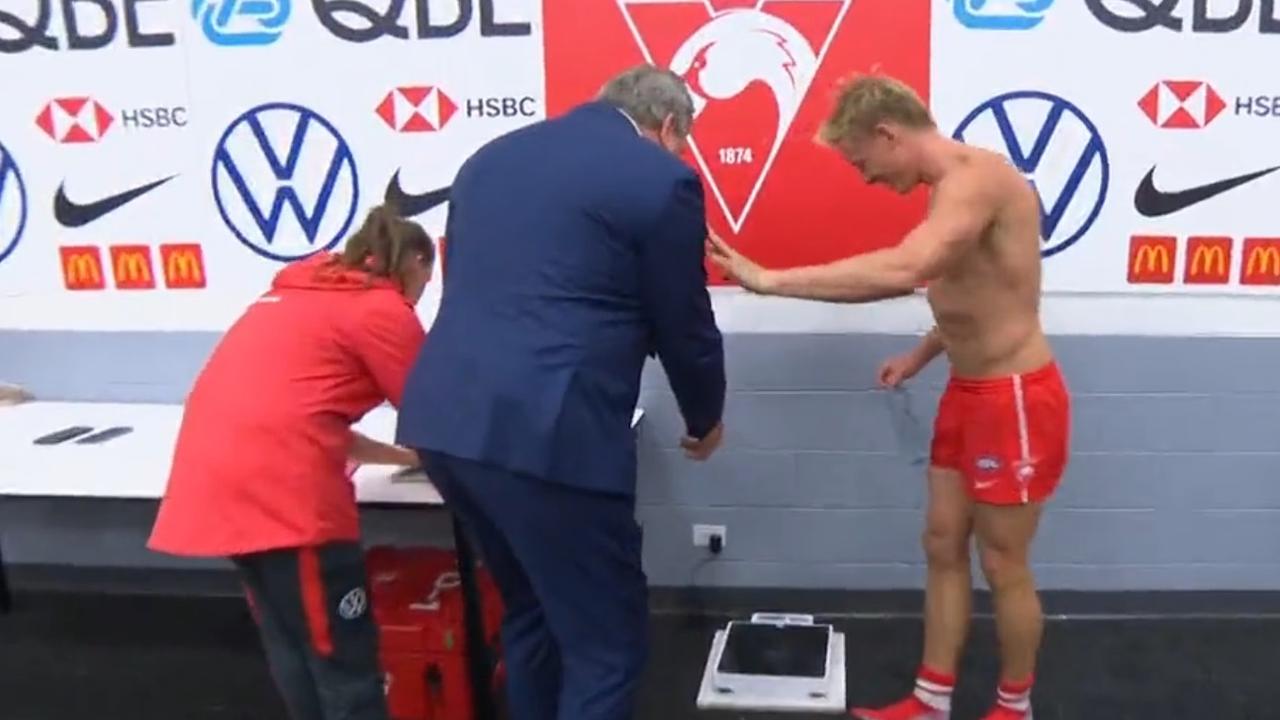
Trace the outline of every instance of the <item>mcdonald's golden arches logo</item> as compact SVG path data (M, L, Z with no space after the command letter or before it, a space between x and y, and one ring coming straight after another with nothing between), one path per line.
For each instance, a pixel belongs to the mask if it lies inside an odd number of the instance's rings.
M105 277L102 266L101 250L95 246L64 246L59 248L64 285L67 290L101 290L105 288Z
M172 289L197 289L207 287L201 245L193 243L185 244L163 244L159 247L164 270L165 286Z
M151 289L155 288L155 279L152 264L151 247L146 245L115 245L110 248L114 280L117 289L126 290Z
M1243 248L1240 281L1241 285L1280 285L1280 238L1246 238Z
M1131 237L1129 259L1128 282L1132 284L1171 284L1174 279L1177 251L1177 242L1174 236L1145 236L1137 235Z
M1188 284L1226 284L1230 277L1233 242L1231 237L1192 236L1187 239L1186 254L1188 260L1184 275L1184 282Z

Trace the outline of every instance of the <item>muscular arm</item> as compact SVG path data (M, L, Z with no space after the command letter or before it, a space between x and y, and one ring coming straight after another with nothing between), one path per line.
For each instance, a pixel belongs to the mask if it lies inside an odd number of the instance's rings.
M982 180L971 171L949 179L937 187L932 208L926 219L908 234L900 245L824 264L762 272L757 290L763 294L845 303L859 303L911 294L920 285L941 275L977 241L990 219L991 205L984 195Z

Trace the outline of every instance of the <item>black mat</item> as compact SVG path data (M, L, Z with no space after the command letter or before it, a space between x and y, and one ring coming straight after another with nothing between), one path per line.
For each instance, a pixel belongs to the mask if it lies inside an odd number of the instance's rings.
M14 614L0 618L0 719L17 720L286 720L270 684L253 629L239 600L25 594ZM1095 620L1048 623L1035 702L1037 720L1263 719L1280 717L1280 687L1275 670L1280 657L1280 620ZM711 634L727 620L664 615L654 618L653 654L637 716L642 720L744 717L741 713L700 713L693 705ZM914 619L848 621L838 623L847 636L850 670L849 699L858 703L887 701L909 689L919 651L920 623ZM994 640L989 620L975 623L958 690L954 720L973 720L988 708L995 684ZM805 717L744 715L754 719Z

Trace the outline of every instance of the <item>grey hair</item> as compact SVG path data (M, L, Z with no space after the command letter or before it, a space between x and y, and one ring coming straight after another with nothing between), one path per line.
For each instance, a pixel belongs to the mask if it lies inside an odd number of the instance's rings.
M600 90L598 98L619 108L628 115L642 128L658 131L666 117L672 116L675 131L682 136L687 135L692 127L694 111L693 101L686 84L682 78L670 70L647 64L643 64L624 71L610 79Z

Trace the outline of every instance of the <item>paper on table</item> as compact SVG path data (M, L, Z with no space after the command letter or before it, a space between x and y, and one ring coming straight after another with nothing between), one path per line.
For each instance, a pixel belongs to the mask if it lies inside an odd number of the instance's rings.
M414 483L423 483L428 484L431 482L421 467L411 467L409 468L402 468L391 475L390 480L391 484Z

